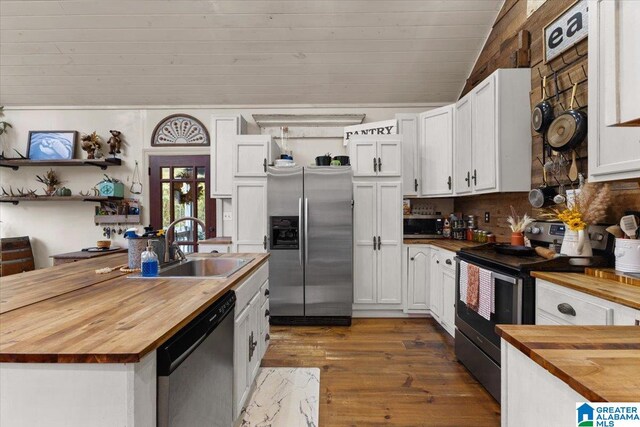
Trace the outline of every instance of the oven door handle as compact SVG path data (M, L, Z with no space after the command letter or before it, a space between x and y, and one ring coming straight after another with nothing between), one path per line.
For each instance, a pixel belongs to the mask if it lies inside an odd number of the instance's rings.
M497 273L493 271L491 271L493 277L502 280L511 284L516 285L520 279L512 276L508 276Z

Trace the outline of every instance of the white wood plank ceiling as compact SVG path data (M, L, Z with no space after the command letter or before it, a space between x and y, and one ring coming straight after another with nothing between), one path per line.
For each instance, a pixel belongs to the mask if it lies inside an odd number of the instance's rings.
M98 1L72 0L0 0L0 105L230 105L253 104L355 104L449 102L456 100L504 0L104 0Z

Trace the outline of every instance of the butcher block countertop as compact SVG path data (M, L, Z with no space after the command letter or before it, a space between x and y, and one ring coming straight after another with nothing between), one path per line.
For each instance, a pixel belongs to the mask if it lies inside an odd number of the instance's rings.
M498 325L495 330L505 340L587 399L594 402L640 402L640 326L552 326L530 325Z
M447 239L418 239L404 238L403 243L407 245L431 245L436 246L443 249L455 252L465 248L481 245L482 243L467 241Z
M73 291L124 275L119 269L107 274L95 274L94 270L108 267L112 268L120 265L127 264L127 255L117 254L103 256L92 260L65 264L54 267L50 267L3 277L0 282L0 314L4 313Z
M640 286L623 283L615 280L600 278L581 273L570 273L540 272L536 271L531 273L532 276L541 279L546 280L555 284L569 288L598 297L636 309L640 310Z
M237 257L250 257L255 259L228 278L221 279L203 278L158 279L130 278L119 275L102 281L103 275L95 275L96 262L83 261L23 274L28 287L39 286L50 289L50 295L64 288L58 295L0 314L0 362L43 363L128 363L137 362L145 355L154 350L212 304L227 291L252 273L267 260L269 254L208 254L204 256ZM51 280L51 275L64 268L74 268L75 275L58 274ZM116 264L126 263L127 254L110 256ZM68 291L78 282L88 283L91 279L98 281L91 285L76 286L76 290ZM14 290L14 299L19 300L25 299ZM31 275L32 281L27 280L27 275Z

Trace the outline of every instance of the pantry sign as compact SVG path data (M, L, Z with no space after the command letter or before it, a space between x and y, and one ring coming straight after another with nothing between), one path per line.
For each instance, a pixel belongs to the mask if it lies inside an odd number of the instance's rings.
M397 120L393 119L392 120L382 121L344 127L344 147L348 144L349 139L354 135L388 135L397 134Z

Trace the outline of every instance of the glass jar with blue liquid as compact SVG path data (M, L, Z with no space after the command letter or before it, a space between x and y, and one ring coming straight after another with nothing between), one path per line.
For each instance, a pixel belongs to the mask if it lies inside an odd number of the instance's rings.
M144 277L155 277L158 275L159 267L159 263L157 254L153 251L152 242L150 239L145 250L141 255L141 275Z

